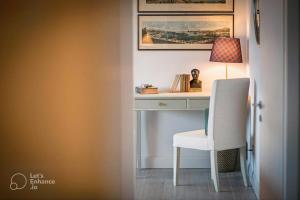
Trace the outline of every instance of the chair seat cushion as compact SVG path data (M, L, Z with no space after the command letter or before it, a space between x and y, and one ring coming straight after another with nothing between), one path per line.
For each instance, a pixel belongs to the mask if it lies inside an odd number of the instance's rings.
M173 146L176 147L189 148L193 149L206 150L211 150L212 144L211 140L206 136L205 131L203 128L202 130L198 130L185 132L178 133L173 136Z

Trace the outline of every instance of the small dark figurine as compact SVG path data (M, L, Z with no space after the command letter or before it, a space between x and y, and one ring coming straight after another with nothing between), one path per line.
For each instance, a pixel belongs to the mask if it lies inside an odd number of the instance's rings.
M190 87L191 91L200 92L201 92L202 88L202 82L199 80L198 80L200 72L198 69L192 69L191 72L193 78L190 82Z

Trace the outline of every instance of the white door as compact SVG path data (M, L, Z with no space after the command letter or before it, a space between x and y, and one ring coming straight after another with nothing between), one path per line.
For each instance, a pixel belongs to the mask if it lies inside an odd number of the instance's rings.
M283 190L284 138L284 63L284 13L283 0L260 0L260 45L252 48L251 45L256 45L254 40L250 40L250 55L249 59L251 75L255 80L257 89L257 102L261 101L262 107L258 106L256 112L257 122L256 133L257 143L255 149L258 155L258 180L259 195L260 199L283 199ZM255 49L259 52L260 56L256 59L257 53Z

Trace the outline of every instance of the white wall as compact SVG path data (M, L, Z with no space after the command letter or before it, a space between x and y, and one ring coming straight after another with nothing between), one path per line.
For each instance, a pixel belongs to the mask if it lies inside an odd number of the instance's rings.
M200 78L203 83L203 91L210 91L213 80L220 79L225 77L225 64L213 63L209 62L210 51L137 51L137 15L136 2L134 2L133 20L134 24L133 30L134 42L134 85L137 86L143 83L150 83L159 87L161 91L167 91L170 87L174 78L176 73L190 73L190 70L195 67L200 69ZM168 167L172 167L172 135L177 132L203 128L203 113L200 111L166 111L164 112L148 112L142 114L142 167L155 167L159 168ZM247 76L247 68L245 63L248 59L246 50L247 22L246 20L247 0L237 0L235 3L235 37L240 38L245 64L233 64L229 66L229 78L242 77ZM183 167L209 167L209 158L208 153L189 150L183 150Z
M249 154L250 178L256 194L260 199L297 199L297 164L298 156L296 152L298 135L297 128L297 111L298 90L297 86L298 80L298 45L297 40L298 22L297 17L299 10L297 6L298 2L279 0L266 0L261 2L260 6L261 22L261 45L256 44L253 28L253 21L250 17L249 36L249 56L250 76L253 78L256 85L256 99L262 101L263 105L262 109L257 110L256 116L256 125L252 135L254 139L254 152ZM260 114L262 118L261 122L258 122ZM275 5L270 7L271 2ZM285 20L291 17L290 21Z

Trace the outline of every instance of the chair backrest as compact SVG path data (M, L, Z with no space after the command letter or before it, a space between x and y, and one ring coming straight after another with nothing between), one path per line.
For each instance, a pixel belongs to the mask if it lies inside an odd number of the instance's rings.
M249 82L250 82L248 78L241 78L237 79L219 80L214 81L210 101L209 111L208 128L208 137L213 140L214 150L221 150L232 149L242 147L246 145L246 132L247 110L247 106L249 86Z

